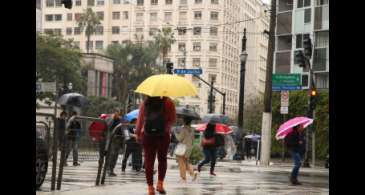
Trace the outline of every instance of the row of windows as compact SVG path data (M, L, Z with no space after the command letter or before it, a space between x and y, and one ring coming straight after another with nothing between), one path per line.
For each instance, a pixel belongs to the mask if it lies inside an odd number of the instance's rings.
M202 47L200 42L194 42L193 45L193 51L201 51L201 49ZM213 51L216 52L217 50L218 44L216 43L210 43L209 46L209 51ZM178 50L184 52L182 51L186 51L186 43L178 43Z
M62 5L61 0L46 0L46 6L49 7L61 7ZM105 5L105 0L87 0L87 5L90 6L95 6L95 1L97 6L101 6ZM74 5L76 6L80 6L82 5L82 1L80 0L74 0ZM153 5L158 5L158 0L150 0L150 4ZM173 4L173 0L165 0L165 5L169 5ZM144 5L144 0L137 0L137 5ZM211 4L219 4L219 0L210 0ZM121 0L113 0L113 4L121 4ZM180 4L185 5L187 4L187 0L180 0ZM200 4L204 1L202 0L194 0L195 4ZM129 4L130 2L130 0L123 0L123 4ZM204 0L206 1L208 0Z
M208 63L208 67L211 68L216 68L218 63L218 59L216 58L209 58ZM192 58L192 66L197 67L201 67L201 59L199 58ZM185 67L185 65L186 67L185 58L178 58L177 66L178 65L180 67Z
M194 0L194 3L197 4L202 4L203 2L204 1L210 1L212 5L213 4L219 4L219 0L198 0ZM187 5L187 0L175 0L175 2L179 2L180 5ZM158 5L159 3L160 2L157 0L150 0L150 4L153 5ZM174 1L172 0L165 0L165 5L172 5ZM145 1L143 0L137 0L137 5L142 6L143 6ZM162 0L160 1L161 2Z

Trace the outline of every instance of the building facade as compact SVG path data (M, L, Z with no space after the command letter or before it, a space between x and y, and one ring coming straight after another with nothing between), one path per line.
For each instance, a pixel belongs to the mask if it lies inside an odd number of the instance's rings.
M308 36L311 38L313 46L313 52L311 62L314 73L314 78L317 88L322 89L328 89L329 85L329 0L278 0L277 5L278 9L277 14L276 37L275 60L273 71L276 73L300 73L302 76L302 85L304 89L309 88L309 70L301 68L296 62L295 57L295 52L303 49L303 39Z
M239 79L241 44L244 24L247 29L249 59L246 70L246 99L260 95L261 84L259 80L263 76L256 76L260 68L265 67L266 61L267 40L262 32L267 28L268 17L260 17L263 13L263 6L261 0L249 0L245 1L237 0L135 0L131 1L123 0L74 0L72 10L64 9L59 0L43 0L43 33L61 34L66 38L72 38L82 50L86 52L86 37L78 27L76 21L88 6L101 17L101 24L96 33L91 38L91 52L99 52L112 43L122 43L127 40L138 41L144 41L153 40L153 36L158 30L168 26L173 29L176 42L172 45L167 57L169 61L174 63L174 68L203 68L203 74L199 76L209 82L214 79L214 86L226 94L226 114L234 119L238 112ZM199 93L197 97L187 97L179 99L180 104L192 106L201 114L208 113L208 104L209 86L190 75L184 75L196 85ZM222 113L223 97L218 93L214 92L216 101L213 112ZM254 23L241 22L244 18L251 19ZM249 5L245 7L244 1Z

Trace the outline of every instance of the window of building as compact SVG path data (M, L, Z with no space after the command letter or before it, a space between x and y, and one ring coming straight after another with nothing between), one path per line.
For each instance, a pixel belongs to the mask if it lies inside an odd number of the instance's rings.
M277 26L277 33L278 35L283 34L291 34L292 24L292 12L284 12L282 13L278 13L277 16L278 25Z
M173 3L173 1L171 0L166 0L165 3L167 5L169 5Z
M97 0L97 5L101 6L104 5L104 0Z
M46 7L54 7L54 0L47 0L46 3Z
M329 2L329 0L316 0L316 4L317 6L320 5L327 5Z
M214 68L217 67L217 62L219 61L215 58L209 58L209 66L210 68Z
M316 32L315 35L315 46L316 48L321 47L325 48L329 46L329 32L327 31L319 31L321 32Z
M72 27L68 27L67 29L66 27L66 35L72 35Z
M210 30L210 35L213 36L217 36L218 32L218 28L216 27L211 27Z
M68 13L67 16L67 21L72 21L72 13Z
M122 26L121 29L121 33L125 33L129 32L129 30L128 26Z
M151 5L158 5L158 0L151 0Z
M62 5L61 0L55 0L55 3L56 7L61 7Z
M180 5L186 5L187 4L187 0L180 0Z
M61 21L62 19L62 14L57 14L53 17L55 17L55 21Z
M143 5L144 4L144 0L137 0L137 5Z
M44 33L48 35L54 34L53 33L53 29L44 29Z
M96 13L100 20L104 20L104 12L102 11L98 11L100 12L96 12Z
M287 52L276 52L275 63L276 68L275 71L277 73L290 73L290 68L291 52L289 51Z
M76 13L75 12L74 17L77 22L80 18L81 17L81 13Z
M193 30L193 35L201 35L201 27L194 27Z
M136 28L136 32L139 33L143 32L143 28Z
M94 6L95 4L95 0L88 0L88 1L87 5L90 6Z
M219 4L219 0L211 0L211 4Z
M309 34L300 34L296 35L296 48L303 48L303 40L308 37L309 37Z
M202 2L202 0L195 0L195 4L201 4Z
M113 0L113 4L120 4L122 2L119 0Z
M118 44L120 42L118 41L112 41L112 44Z
M120 18L120 12L112 12L112 19L115 20L119 20Z
M216 52L217 50L217 43L210 43L209 47L209 51Z
M311 0L298 0L297 3L297 8L307 7L311 5L310 4Z
M165 22L169 22L172 21L172 12L165 12L165 19L164 17L165 21Z
M96 26L95 31L95 35L103 35L103 26Z
M128 19L129 17L128 11L123 11L123 19Z
M290 35L285 35L283 36L277 36L278 43L277 44L277 50L291 50L292 42L292 36Z
M156 28L150 28L149 35L152 36L153 36L157 33L158 29Z
M213 20L218 20L218 12L211 12L210 19Z
M186 44L184 43L178 43L178 50L181 51L181 52L186 50Z
M197 20L201 20L202 18L202 12L200 11L195 11L194 14L194 19Z
M81 34L80 27L74 27L74 35L80 35Z
M145 14L141 13L136 13L136 21L141 22L143 21L143 15Z
M292 10L293 8L293 0L280 0L278 1L279 7L279 12Z
M326 69L326 65L328 60L327 57L327 48L315 48L313 54L313 70L316 71L325 71Z
M46 22L47 21L53 21L53 15L52 14L49 14L45 15Z
M153 22L157 21L157 14L155 11L154 13L150 13L150 21Z
M179 20L182 21L186 21L187 19L187 12L185 11L181 11L183 12L179 12Z
M95 41L95 49L101 50L102 48L103 50L103 41Z
M60 36L61 35L61 31L63 30L60 29L54 29L54 34Z
M305 9L304 16L304 23L307 24L305 23L310 23L311 21L311 9L309 8L307 9Z
M201 43L199 42L194 42L193 45L193 51L201 51Z
M123 4L129 4L131 2L128 0L123 0Z
M178 58L178 66L183 67L185 67L185 58Z
M81 0L75 0L75 6L81 6L82 4L81 5Z
M118 26L112 26L112 34L119 34L120 32L120 27Z
M317 30L328 29L329 21L329 6L318 6L320 7L315 7L314 24L314 29Z
M187 29L186 27L179 27L178 34L179 35L186 35Z
M202 66L201 65L201 63L200 58L193 58L193 66L198 67Z
M89 43L89 50L93 50L93 41L90 41ZM86 40L85 45L85 49L87 49L88 47L88 43Z

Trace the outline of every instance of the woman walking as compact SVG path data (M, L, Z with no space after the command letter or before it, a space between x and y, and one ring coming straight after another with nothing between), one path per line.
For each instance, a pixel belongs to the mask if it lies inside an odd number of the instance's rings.
M210 175L216 176L216 173L215 175L214 171L216 160L216 152L217 148L216 145L216 141L215 124L209 123L208 122L207 127L203 134L203 138L201 144L203 147L203 151L205 158L205 159L198 164L198 172L200 172L203 165L210 162Z
M194 138L194 130L190 127L192 119L187 117L183 117L184 125L180 128L180 133L176 135L176 137L178 141L178 145L181 144L185 145L185 153L182 155L176 155L178 161L180 173L180 176L182 180L182 182L186 183L186 171L188 171L193 181L195 181L197 176L197 172L194 172L193 168L189 160L192 150Z
M143 144L144 151L145 171L146 178L148 186L148 195L155 195L155 190L153 186L153 170L155 159L157 153L158 163L158 181L157 185L156 190L162 194L167 194L163 186L163 182L166 174L167 166L167 154L169 146L170 141L171 129L172 124L176 122L176 115L175 106L173 102L170 98L166 97L149 97L149 95L141 105L139 109L139 115L137 121L136 132L137 138L137 142Z

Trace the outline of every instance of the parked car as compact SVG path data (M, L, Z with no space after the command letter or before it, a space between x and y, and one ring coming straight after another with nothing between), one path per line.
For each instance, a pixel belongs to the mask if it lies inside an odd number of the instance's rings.
M42 185L45 179L47 173L48 165L48 155L49 157L48 151L48 147L45 137L46 139L46 127L41 125L40 125L36 127L36 189L39 189Z

